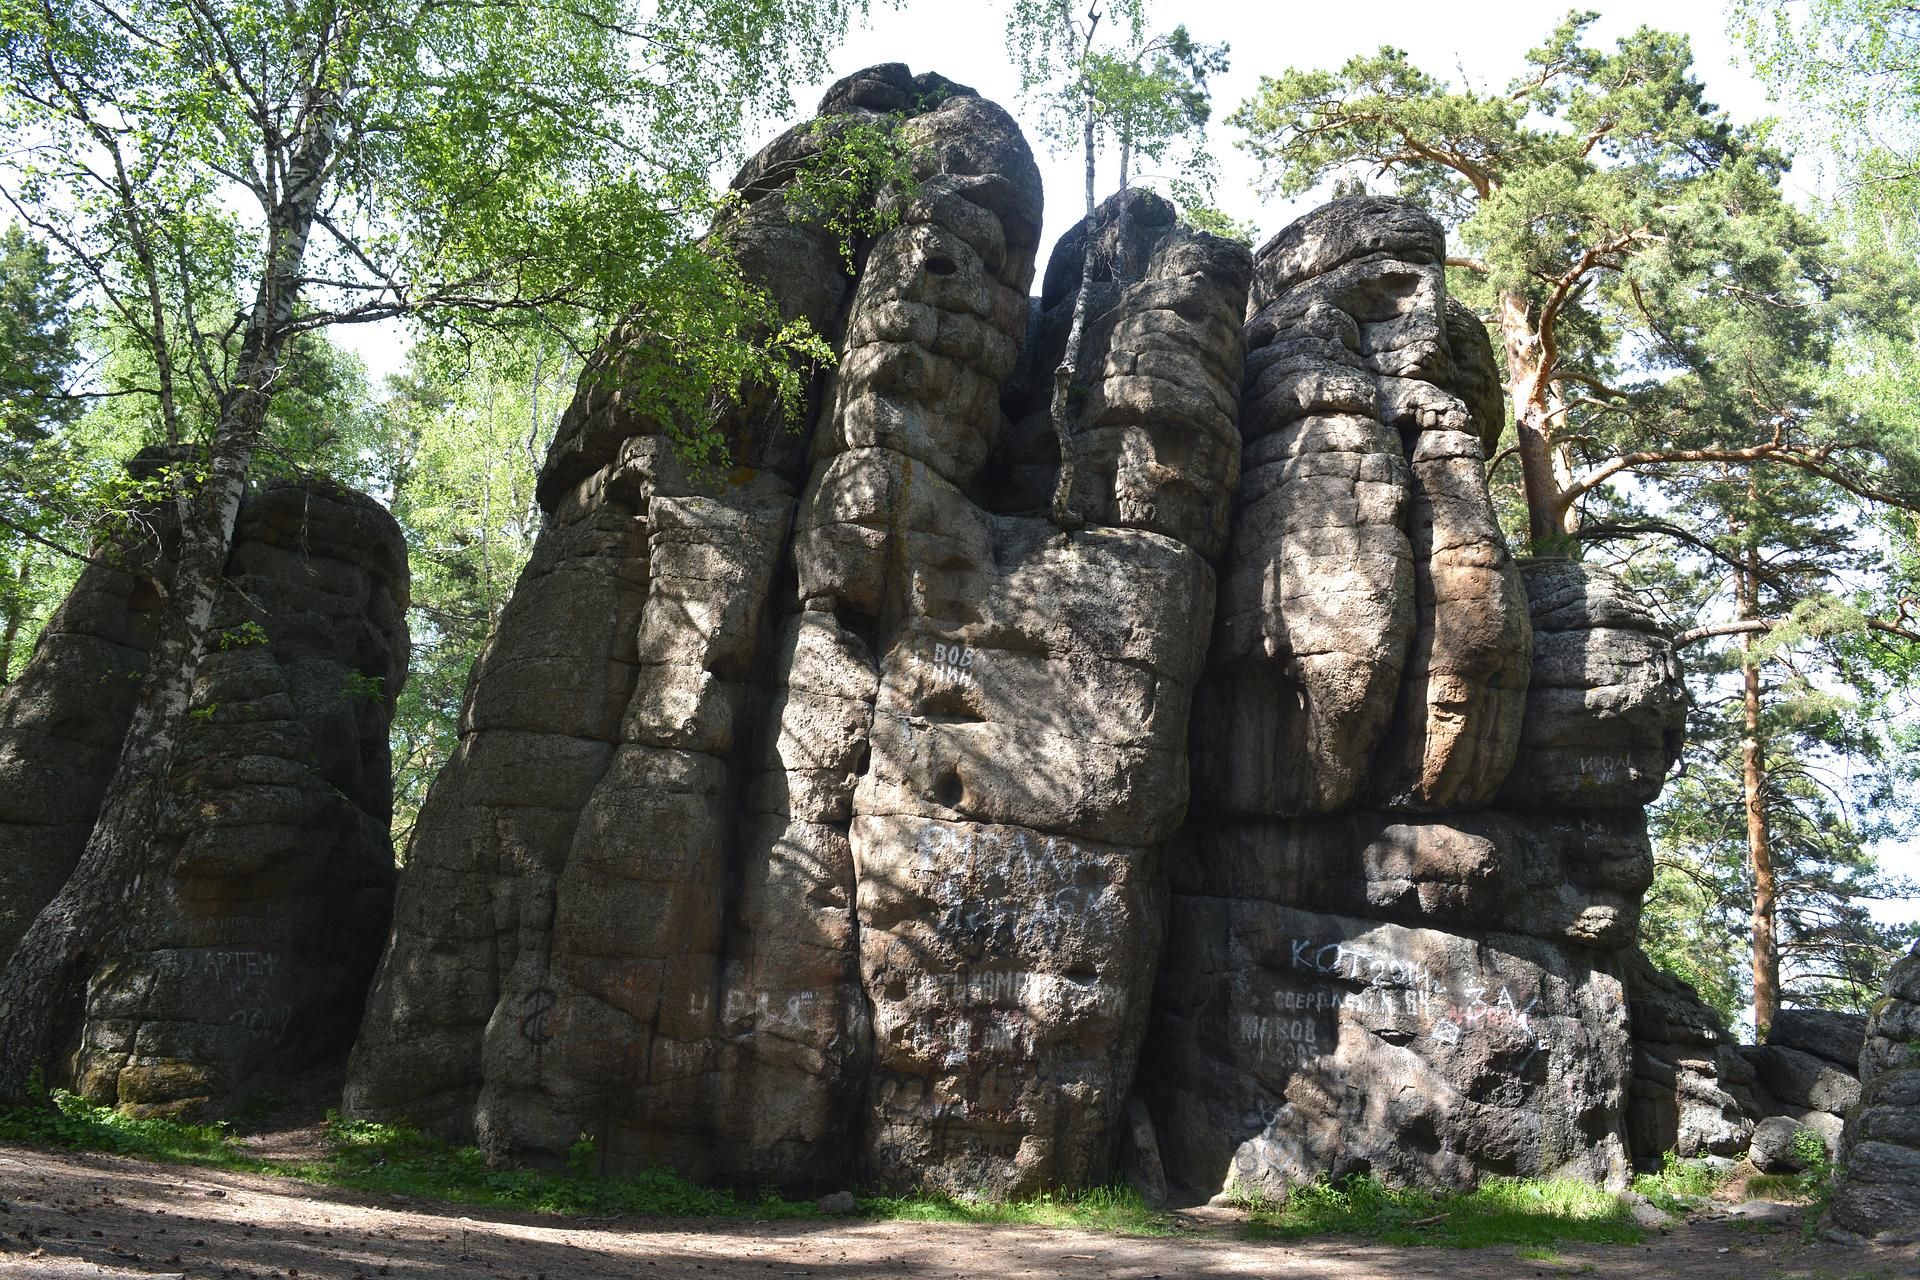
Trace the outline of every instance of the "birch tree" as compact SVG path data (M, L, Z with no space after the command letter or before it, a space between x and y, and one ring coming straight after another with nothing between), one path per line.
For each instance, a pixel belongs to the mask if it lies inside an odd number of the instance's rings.
M656 379L661 420L678 430L686 405L752 380L793 381L782 353L808 344L690 234L711 214L708 170L734 152L754 113L787 109L784 86L813 77L856 0L0 0L0 197L59 252L112 322L137 335L151 356L153 436L200 448L203 464L173 492L182 530L178 567L166 589L160 632L114 780L78 868L21 941L0 981L0 1099L20 1097L125 902L141 891L147 834L154 829L235 519L291 341L330 326L396 319L496 325L567 308L602 316L627 311L669 340L676 377ZM214 406L204 421L187 410L194 399Z

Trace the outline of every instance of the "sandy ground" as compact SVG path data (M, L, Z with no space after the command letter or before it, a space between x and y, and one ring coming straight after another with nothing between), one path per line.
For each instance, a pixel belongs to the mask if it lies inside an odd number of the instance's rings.
M1168 1280L1246 1276L1334 1280L1559 1276L1869 1280L1920 1279L1920 1248L1870 1250L1804 1241L1795 1217L1769 1220L1710 1213L1636 1246L1565 1245L1550 1259L1522 1258L1514 1247L1465 1251L1378 1246L1338 1240L1260 1244L1242 1239L1231 1216L1201 1211L1183 1218L1184 1232L1171 1238L1137 1238L1040 1228L952 1226L843 1220L768 1222L665 1219L564 1219L374 1196L270 1178L159 1165L117 1157L0 1146L0 1280L122 1280L137 1276L319 1280L483 1277L510 1280L607 1280L665 1276L717 1280L802 1276L842 1280L1060 1277L1072 1280Z

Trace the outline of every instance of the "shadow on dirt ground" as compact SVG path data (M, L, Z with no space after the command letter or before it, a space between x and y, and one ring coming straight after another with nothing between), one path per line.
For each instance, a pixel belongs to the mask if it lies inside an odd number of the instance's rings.
M1250 1276L1332 1280L1397 1280L1578 1275L1604 1280L1667 1276L1681 1280L1907 1280L1920 1275L1920 1247L1868 1250L1805 1240L1796 1214L1751 1218L1709 1213L1633 1245L1570 1244L1549 1250L1409 1248L1330 1239L1262 1243L1243 1239L1233 1214L1184 1214L1177 1234L1151 1239L1032 1227L958 1226L839 1219L771 1222L642 1218L580 1219L442 1205L257 1176L152 1164L120 1157L3 1146L0 1157L0 1279L68 1280L171 1276L208 1280L349 1280L499 1277L509 1280L623 1280L654 1276L725 1280L796 1276L841 1280L1058 1277L1062 1280L1185 1280Z

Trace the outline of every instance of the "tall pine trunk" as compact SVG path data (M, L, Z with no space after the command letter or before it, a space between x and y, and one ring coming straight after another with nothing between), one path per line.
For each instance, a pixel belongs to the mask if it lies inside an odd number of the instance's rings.
M270 211L261 280L211 442L208 474L183 520L179 558L160 619L160 631L102 808L75 870L21 938L0 980L0 1102L21 1101L36 1070L53 1066L50 1060L79 1024L87 984L107 942L147 886L146 857L166 815L169 776L186 717L196 667L206 641L255 447L259 441L299 292L301 270L334 143L330 108L321 103L289 161L281 196Z
M1516 429L1516 446L1521 465L1523 494L1528 515L1530 548L1536 555L1562 550L1573 533L1572 507L1556 469L1552 425L1559 411L1558 393L1544 364L1543 345L1528 301L1519 293L1503 292L1499 299L1498 318L1510 374L1509 388Z
M1742 783L1749 865L1753 881L1751 921L1751 965L1756 1033L1763 1040L1779 1009L1779 954L1776 930L1776 882L1770 838L1766 765L1762 718L1762 683L1753 634L1742 636L1741 652L1744 722L1742 748ZM1750 547L1743 553L1744 566L1737 574L1736 598L1740 621L1759 620L1759 569L1757 549Z

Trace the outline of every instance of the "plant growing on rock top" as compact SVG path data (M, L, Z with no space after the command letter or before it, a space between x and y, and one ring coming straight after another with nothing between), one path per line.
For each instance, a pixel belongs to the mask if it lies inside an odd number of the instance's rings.
M144 403L160 440L201 444L206 480L175 486L183 539L156 646L116 776L78 868L18 946L0 985L0 1097L19 1098L117 911L139 884L147 833L155 827L240 500L294 341L332 325L398 318L495 328L562 309L604 316L638 305L644 328L676 338L680 399L790 375L778 347L801 339L731 272L691 247L690 228L708 212L708 169L737 146L744 119L758 107L785 107L782 85L815 68L855 5L847 0L695 0L657 7L620 0L371 4L356 0L81 0L73 5L0 5L0 130L6 137L4 189L16 215L38 231L149 357L153 375ZM663 422L690 418L658 378ZM209 423L188 420L195 399L215 407Z

